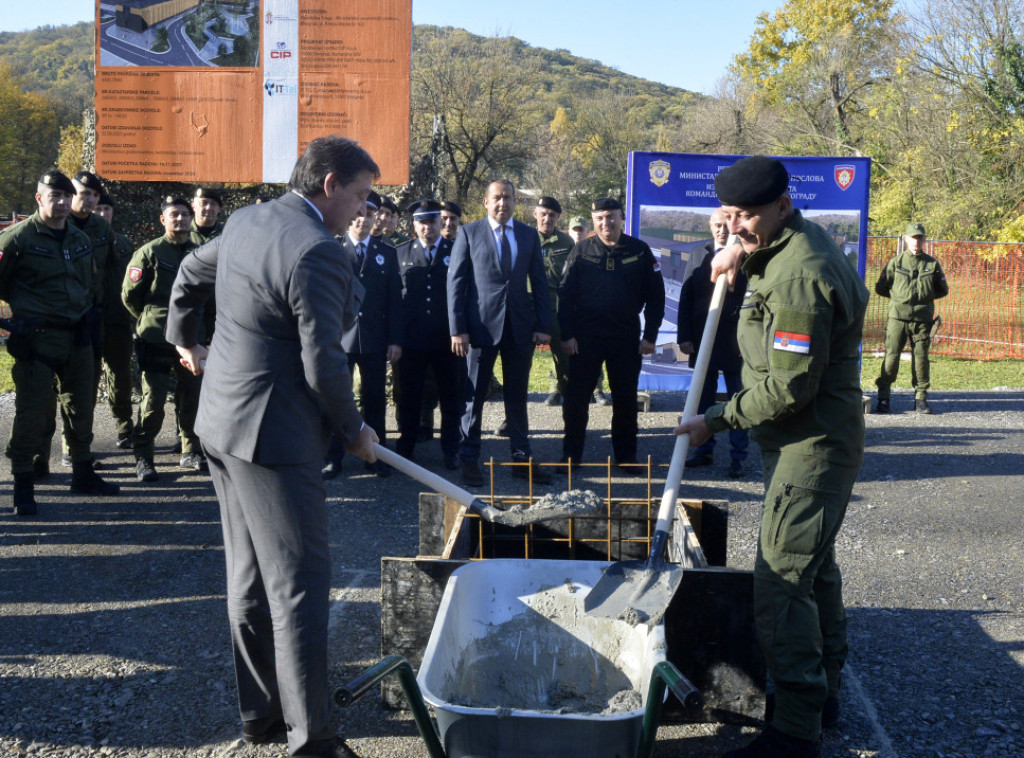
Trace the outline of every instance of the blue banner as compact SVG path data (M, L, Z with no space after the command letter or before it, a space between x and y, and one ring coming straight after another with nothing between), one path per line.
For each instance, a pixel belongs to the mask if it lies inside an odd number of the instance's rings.
M626 205L626 232L643 239L660 259L667 295L665 320L660 328L656 354L644 359L639 387L648 390L679 390L688 388L691 371L677 345L677 319L680 288L688 275L691 254L711 239L709 221L711 212L720 205L714 189L714 181L719 172L745 156L672 153L636 152L629 154ZM790 173L789 191L795 208L830 232L838 245L853 258L862 277L865 271L871 158L859 157L779 157Z

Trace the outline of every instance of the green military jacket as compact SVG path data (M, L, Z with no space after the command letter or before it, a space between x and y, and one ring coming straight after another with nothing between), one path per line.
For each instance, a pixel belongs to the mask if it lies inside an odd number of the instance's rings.
M940 264L935 258L922 252L916 255L907 249L890 260L883 270L875 286L876 294L890 298L889 318L904 321L918 321L929 322L934 319L934 301L948 295L948 284Z
M556 230L554 234L549 237L540 237L542 253L549 287L551 294L551 301L554 309L557 299L557 290L561 280L569 254L575 245L575 241L566 233Z
M859 352L868 292L850 260L838 248L826 231L795 212L772 243L751 253L742 268L749 280L738 324L738 341L743 361L743 389L727 403L712 406L705 415L706 424L715 432L730 428L748 428L763 450L796 454L857 467L863 459L864 426L860 380Z
M170 294L181 262L196 246L191 240L179 245L164 236L147 243L136 251L130 260L122 286L122 299L129 312L137 319L136 333L144 342L157 344L165 342L165 330Z
M9 304L13 315L40 318L53 326L68 326L77 323L93 305L93 249L89 237L71 223L67 223L63 236L46 226L37 211L31 217L0 232L0 298Z
M220 235L223 229L224 222L220 216L211 231L199 227L194 219L191 225L190 236L191 242L198 246L205 244L214 238Z
M86 218L80 220L69 214L67 222L68 226L76 226L90 238L92 245L94 265L93 290L94 304L103 306L108 298L115 298L120 286L119 280L111 289L112 281L118 267L117 254L115 247L115 235L109 223L103 218L91 212Z
M391 234L382 237L386 242L397 249L401 245L413 240L414 239L397 231L396 231Z
M107 323L116 324L126 326L134 325L136 319L127 310L120 296L128 265L133 255L135 248L130 239L124 235L114 233L115 265L108 268L108 281L106 288L110 296L106 298L104 317Z

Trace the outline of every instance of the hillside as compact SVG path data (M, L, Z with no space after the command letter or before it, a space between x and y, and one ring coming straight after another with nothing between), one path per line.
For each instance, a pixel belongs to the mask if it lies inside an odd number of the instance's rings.
M53 99L61 125L77 123L82 109L91 105L93 97L93 26L86 21L74 25L46 26L25 32L0 32L0 59L6 62L25 90L39 93ZM524 63L539 62L543 83L538 94L545 119L550 121L559 106L568 107L578 98L599 100L606 95L626 95L635 97L644 103L643 122L654 123L667 116L678 115L681 108L701 95L622 73L597 61L574 56L565 49L551 50L531 46L513 37L517 55ZM418 52L430 39L457 34L465 52L482 51L485 38L454 28L417 25L413 34L413 68L418 64Z

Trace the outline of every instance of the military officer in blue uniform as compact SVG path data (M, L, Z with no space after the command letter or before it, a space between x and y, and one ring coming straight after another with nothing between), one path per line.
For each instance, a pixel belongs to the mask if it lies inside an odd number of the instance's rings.
M401 281L395 249L384 238L370 236L374 214L380 204L380 196L372 191L366 199L366 212L353 220L348 231L340 240L351 260L352 268L365 292L354 325L345 331L342 344L348 358L350 374L358 366L360 376L359 405L363 418L377 433L383 446L386 436L386 376L388 363L395 367L402 355ZM327 480L340 474L344 453L343 439L333 434L322 475ZM385 478L390 475L390 468L380 460L365 466L373 469L378 477Z

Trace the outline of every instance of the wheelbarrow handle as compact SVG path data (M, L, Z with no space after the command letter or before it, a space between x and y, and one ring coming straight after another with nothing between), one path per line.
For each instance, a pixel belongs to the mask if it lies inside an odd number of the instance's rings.
M370 667L348 683L338 688L334 694L335 702L340 706L345 707L350 705L376 684L392 673L397 672L401 687L412 711L418 730L426 745L430 758L447 758L435 729L411 665L403 656L393 655L385 658Z
M694 710L704 707L704 697L675 665L667 661L661 661L654 666L650 680L640 742L635 758L650 758L652 754L666 690L670 689L673 693L688 710Z

